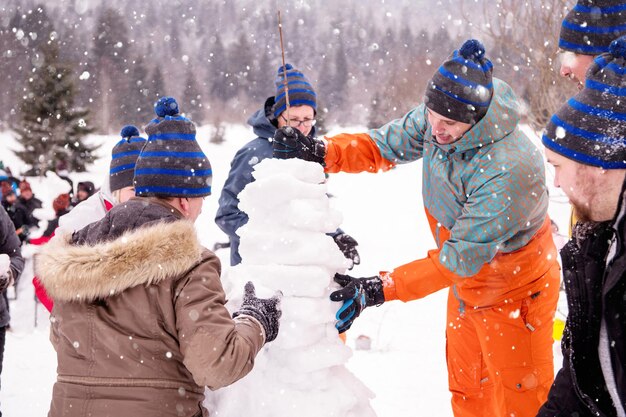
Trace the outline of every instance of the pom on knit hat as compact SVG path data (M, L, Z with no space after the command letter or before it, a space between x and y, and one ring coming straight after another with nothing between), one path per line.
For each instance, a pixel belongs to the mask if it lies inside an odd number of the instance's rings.
M123 127L120 134L122 138L113 148L112 153L112 159L110 165L110 188L112 192L133 185L133 181L135 166L138 157L142 148L145 144L146 140L139 136L139 131L134 125L128 125Z
M196 129L194 124L186 118L178 114L178 105L175 99L171 97L161 97L154 106L157 117L146 126L145 130L148 135L148 141L142 149L136 164L134 179L136 196L177 197L203 197L211 194L212 171L209 160L200 147L196 140Z
M596 57L588 70L584 89L573 97L552 116L542 137L543 144L549 149L577 162L606 169L626 169L626 35L610 43L609 52Z
M572 10L567 14L562 22L559 39L559 48L579 54L586 55L596 55L608 52L609 44L620 36L626 35L626 0L579 0Z
M300 71L288 63L279 68L275 81L276 88L275 101L272 109L275 120L285 111L287 106L285 88L285 75L284 70L286 67L286 73L288 96L290 106L297 106L306 105L311 106L315 112L317 105L316 98L316 94L308 78Z
M486 114L493 94L492 73L493 65L485 56L485 48L479 41L472 39L467 41L444 62L430 80L427 87L424 100L426 107L439 114L450 119L464 123L475 124Z

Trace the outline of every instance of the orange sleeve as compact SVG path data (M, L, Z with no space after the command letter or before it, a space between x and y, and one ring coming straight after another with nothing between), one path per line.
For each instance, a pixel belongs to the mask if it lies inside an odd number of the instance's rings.
M385 301L396 300L408 301L422 298L439 290L450 286L462 278L453 273L448 270L438 260L440 249L428 251L428 257L414 261L396 268L390 273L381 273L384 285L384 289Z
M352 173L365 172L376 172L380 170L386 171L392 168L395 164L383 157L380 152L378 147L372 138L366 133L358 134L341 134L327 138L327 147L325 159L326 166L325 171L329 173L344 172Z

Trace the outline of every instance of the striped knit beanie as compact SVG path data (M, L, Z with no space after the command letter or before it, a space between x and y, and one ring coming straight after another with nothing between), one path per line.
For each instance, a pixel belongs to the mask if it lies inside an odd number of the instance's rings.
M170 97L162 97L155 103L155 111L158 117L154 119L146 126L145 130L148 135L148 141L141 151L136 164L134 180L135 186L135 192L137 196L175 197L203 197L211 194L212 172L210 162L196 141L196 128L192 122L179 114L178 105L175 99Z
M112 192L126 187L133 186L133 179L136 162L142 148L146 142L145 138L140 137L138 129L134 126L128 125L121 130L121 135L122 139L113 147L112 154L112 159L110 165L110 188Z
M584 89L572 98L553 115L542 137L543 144L549 149L577 162L607 169L626 169L626 35L610 43L608 53L597 56L588 71Z
M290 106L296 106L307 105L311 107L316 111L317 104L316 101L316 94L308 78L300 71L296 69L290 64L287 63L279 68L275 81L276 88L275 101L273 108L274 119L278 119L281 113L285 111L287 106L285 90L285 82L284 67L287 71L286 74L289 102Z
M455 50L448 60L444 62L430 80L426 89L424 102L427 108L447 118L464 123L475 124L486 114L493 94L492 73L493 66L490 60L485 57L485 48L479 41L471 39L465 42L459 50Z
M565 17L562 23L559 40L559 48L579 54L586 55L597 55L608 52L609 43L621 36L626 35L626 0L579 0L575 6Z

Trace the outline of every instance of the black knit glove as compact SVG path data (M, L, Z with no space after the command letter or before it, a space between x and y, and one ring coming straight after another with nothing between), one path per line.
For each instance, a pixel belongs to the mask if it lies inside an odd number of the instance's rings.
M360 256L356 248L358 246L358 242L351 236L345 233L340 233L333 236L333 238L338 247L346 258L352 260L353 266L348 269L352 269L354 265L360 265Z
M333 292L329 295L331 300L337 302L343 301L343 305L338 311L336 315L337 322L335 326L340 334L349 329L354 321L366 307L376 306L380 305L385 301L384 296L382 279L378 276L362 278L356 278L346 275L336 274L334 278L335 282L339 283L343 288Z
M250 281L245 284L243 301L240 309L233 314L233 318L243 315L251 316L259 322L264 327L266 338L266 343L275 340L278 334L279 328L279 320L282 313L280 309L280 300L283 294L279 291L272 297L268 299L261 299L256 297L254 284Z
M279 159L284 159L297 158L318 163L325 167L324 159L326 152L325 144L322 141L305 135L297 129L287 126L276 130L273 141L273 157Z

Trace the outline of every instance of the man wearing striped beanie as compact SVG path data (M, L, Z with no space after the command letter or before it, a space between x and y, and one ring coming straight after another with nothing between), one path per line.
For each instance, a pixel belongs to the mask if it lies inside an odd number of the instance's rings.
M141 415L210 415L203 405L205 387L215 390L231 384L245 376L252 369L256 355L264 345L278 337L280 315L280 293L269 299L258 299L251 281L245 285L241 308L232 315L225 307L226 299L221 281L221 267L219 258L200 244L194 225L202 207L204 197L211 193L211 165L195 139L195 126L179 114L176 100L168 97L158 100L155 110L158 116L146 128L149 138L137 160L134 180L137 196L112 208L100 221L94 222L64 239L52 240L38 255L35 268L46 291L54 302L55 321L51 326L51 339L57 354L57 376L48 416L81 417L87 409L94 415L125 414L130 409ZM83 337L97 328L98 337ZM108 360L114 357L118 360L113 364ZM88 354L76 354L76 349Z
M317 95L308 78L299 70L288 63L279 67L274 81L276 90L275 95L266 99L264 106L253 114L247 121L257 137L244 145L236 154L231 163L231 168L219 199L219 206L215 220L220 229L228 235L229 239L232 266L239 264L242 260L239 250L240 239L236 231L248 222L248 215L240 209L238 195L250 182L254 181L252 174L255 165L267 158L271 158L276 151L275 145L272 141L278 129L287 127L299 132L308 143L318 143L322 156L324 147L321 141L316 141L315 119L317 104ZM331 235L343 254L355 264L360 263L360 257L356 248L358 244L355 239L338 228ZM285 146L281 158L292 157L293 148ZM289 98L289 110L287 110L287 94ZM317 162L323 162L323 157L318 157Z
M123 202L135 195L133 180L136 162L144 145L147 143L145 139L139 136L139 131L135 126L129 125L120 130L122 139L115 145L112 151L112 159L110 164L109 183L111 193L117 202Z
M345 332L364 309L396 300L405 302L419 299L449 287L446 326L448 379L455 417L480 416L501 416L534 417L547 396L554 375L552 325L559 289L559 267L547 212L548 204L544 164L538 149L520 129L520 102L509 85L492 76L493 67L481 42L472 39L463 43L437 70L426 87L424 101L398 119L363 133L341 134L326 138L325 169L327 173L342 172L354 173L386 171L397 165L421 160L423 204L436 246L425 256L375 276L359 278L337 274L334 280L344 287L330 294L331 300L339 303L336 326L340 332ZM393 216L393 206L387 211L376 215Z
M578 0L573 9L567 14L562 22L558 46L563 52L561 59L560 74L578 83L581 90L585 79L585 73L593 61L594 57L608 51L609 43L621 36L626 35L626 0Z
M564 282L569 310L562 347L563 353L563 366L557 375L547 401L540 411L539 417L564 416L609 416L626 417L626 302L626 190L624 181L626 177L626 35L611 43L608 52L597 57L588 71L584 89L570 100L552 117L542 138L548 160L555 168L555 186L560 187L569 198L579 219L573 231L573 237L561 250Z
M146 126L145 131L149 135L147 144L143 148L136 163L134 182L137 196L146 197L152 196L191 199L200 199L211 194L212 172L210 163L196 140L196 129L194 124L188 119L180 115L177 102L172 97L164 97L158 101L154 108L158 117L154 119Z

